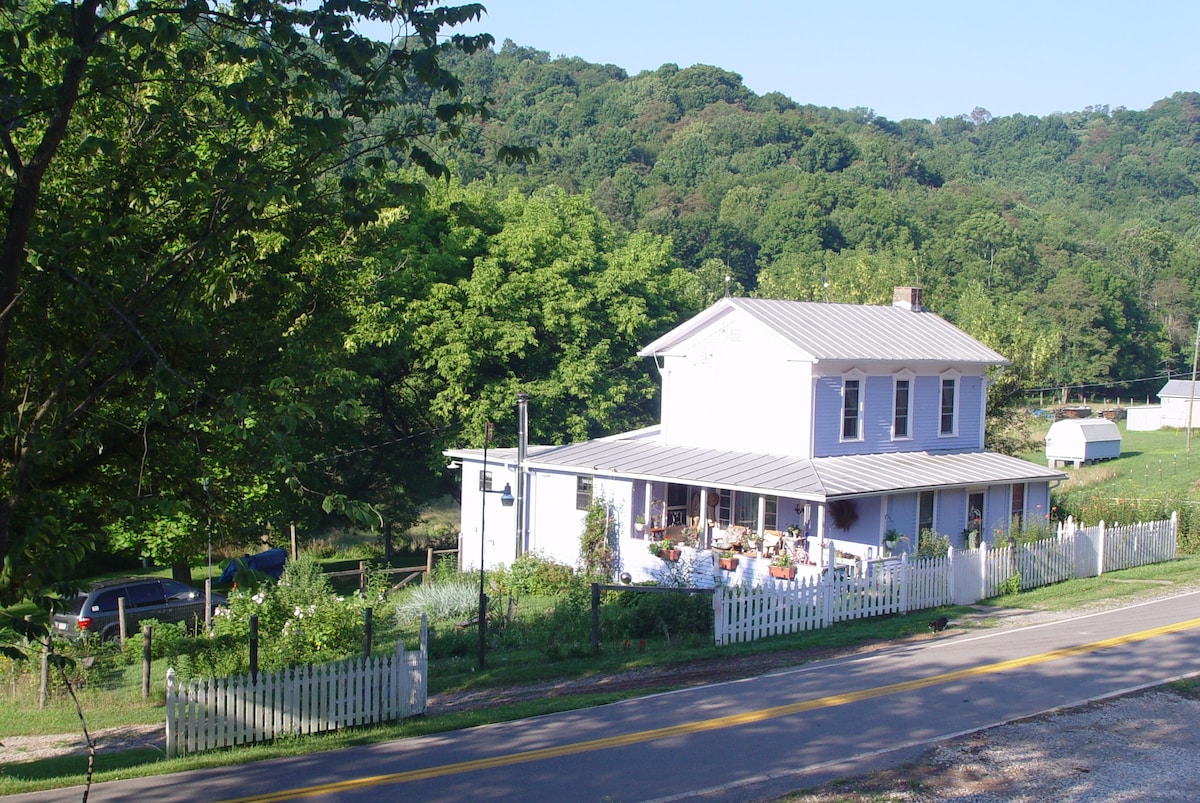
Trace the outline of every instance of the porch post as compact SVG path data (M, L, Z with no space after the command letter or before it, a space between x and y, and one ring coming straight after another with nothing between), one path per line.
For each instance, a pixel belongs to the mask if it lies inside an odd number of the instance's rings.
M822 552L819 545L825 540L824 535L825 527L826 509L825 502L815 506L816 510L816 529L813 535L815 538L816 549L810 551L811 555L814 551L818 556L818 562L823 561Z
M699 534L698 539L698 547L701 549L707 549L710 545L710 533L708 525L707 506L708 491L707 487L701 487L699 498L698 521L697 529Z

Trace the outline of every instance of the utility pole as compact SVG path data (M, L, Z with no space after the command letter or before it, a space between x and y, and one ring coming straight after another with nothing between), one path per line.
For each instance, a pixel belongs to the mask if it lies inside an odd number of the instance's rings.
M1198 320L1194 349L1191 381L1189 399L1187 421L1186 452L1190 453L1191 436L1194 404L1195 403L1197 372L1197 359L1200 354L1200 320Z

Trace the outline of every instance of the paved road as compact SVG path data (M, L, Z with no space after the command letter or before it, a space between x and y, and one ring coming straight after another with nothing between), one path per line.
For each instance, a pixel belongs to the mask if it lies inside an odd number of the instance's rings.
M670 693L600 707L421 738L231 768L94 786L88 800L194 801L199 800L275 801L306 799L346 801L642 801L692 798L735 800L761 798L909 757L923 744L1010 720L1109 696L1200 672L1200 592L1136 606L1037 626L979 634L947 631L944 636L862 656L812 664L757 678ZM79 794L61 790L50 795L17 796L13 801L78 800Z

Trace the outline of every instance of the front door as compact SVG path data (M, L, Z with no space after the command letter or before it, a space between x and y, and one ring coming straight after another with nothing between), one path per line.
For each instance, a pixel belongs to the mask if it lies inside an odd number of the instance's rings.
M967 532L967 548L978 546L981 542L984 517L985 490L981 490L969 491L968 498L967 520L964 527Z

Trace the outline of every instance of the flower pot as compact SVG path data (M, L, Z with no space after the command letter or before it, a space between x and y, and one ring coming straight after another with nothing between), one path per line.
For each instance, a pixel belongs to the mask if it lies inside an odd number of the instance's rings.
M797 573L797 568L794 566L778 566L772 565L768 567L770 577L789 580L794 579Z
M681 555L681 549L671 549L667 550L665 549L660 552L660 557L665 560L671 562L678 561Z
M718 565L719 569L730 571L736 570L739 560L737 557L718 557Z
M635 522L634 527L635 531L639 533L644 532L645 528L644 522Z

